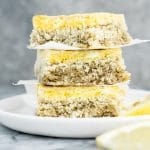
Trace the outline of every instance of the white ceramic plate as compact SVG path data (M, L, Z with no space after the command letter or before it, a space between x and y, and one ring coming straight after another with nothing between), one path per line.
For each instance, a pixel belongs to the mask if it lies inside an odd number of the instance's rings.
M24 95L20 95L0 100L0 122L4 125L12 129L27 133L41 135L49 136L62 137L83 138L86 138L95 137L101 133L110 129L136 122L146 121L150 120L150 116L128 117L114 117L92 118L62 118L42 117L38 117L34 115L35 107L36 106L35 102L34 97L28 94L22 94ZM141 98L148 94L148 92L147 91L139 90L129 90L129 94L127 99L134 100Z

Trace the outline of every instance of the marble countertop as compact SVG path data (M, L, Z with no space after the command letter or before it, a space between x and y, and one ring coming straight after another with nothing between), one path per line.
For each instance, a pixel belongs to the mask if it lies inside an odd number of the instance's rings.
M32 149L41 150L97 150L95 143L95 139L76 139L58 138L48 137L31 135L15 131L7 128L2 125L0 125L0 150L34 150ZM24 89L19 87L14 89L14 88L9 87L3 88L0 88L0 99L11 96L23 93L24 91Z

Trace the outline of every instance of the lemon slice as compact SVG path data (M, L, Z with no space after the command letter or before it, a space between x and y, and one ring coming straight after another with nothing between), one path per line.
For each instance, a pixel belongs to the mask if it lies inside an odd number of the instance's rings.
M117 129L115 129L109 132L103 134L97 137L96 140L97 147L101 148L99 149L112 150L150 150L150 122L146 122L146 123L135 124L128 126Z
M128 110L126 111L124 115L128 116L132 116L145 115L150 115L150 95L146 96L144 100L140 102L139 102L134 105Z

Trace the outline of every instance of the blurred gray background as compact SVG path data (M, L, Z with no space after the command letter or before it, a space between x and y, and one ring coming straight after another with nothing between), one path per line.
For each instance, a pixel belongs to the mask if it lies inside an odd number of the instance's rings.
M150 39L150 0L0 0L0 94L2 98L6 95L12 95L24 92L23 86L14 87L10 84L14 81L22 79L33 79L33 67L35 60L36 52L26 48L29 42L29 36L32 29L32 16L39 14L56 15L77 13L92 12L104 12L125 13L126 21L128 25L130 34L135 38ZM143 44L124 48L123 53L128 70L132 73L132 80L130 86L133 88L140 88L150 90L150 43Z

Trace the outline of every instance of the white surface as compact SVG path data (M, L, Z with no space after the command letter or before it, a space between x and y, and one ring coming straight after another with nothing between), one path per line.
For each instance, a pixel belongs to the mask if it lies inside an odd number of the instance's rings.
M8 98L0 101L0 122L4 125L12 129L20 131L27 133L42 135L50 136L63 137L69 137L84 138L95 137L101 133L110 129L137 122L146 121L150 120L150 116L128 117L117 117L89 118L60 118L42 117L38 117L34 115L36 103L35 104L35 99L32 95L22 94L24 95L20 95L13 97ZM149 92L141 90L129 90L128 100L135 100L143 97L149 93Z
M35 45L37 46L33 45L27 47L30 49L36 49L34 50L39 49L47 49L62 50L86 50L88 49L83 49L76 47L70 46L66 44L59 43L52 41L50 41L46 43L41 45ZM143 43L148 42L150 42L150 40L149 40L133 39L131 43L123 45L120 45L112 47L96 47L91 49L101 49L116 48L125 47L134 45Z

